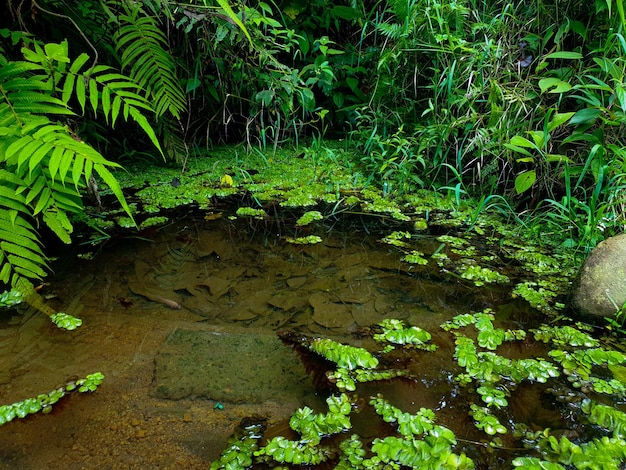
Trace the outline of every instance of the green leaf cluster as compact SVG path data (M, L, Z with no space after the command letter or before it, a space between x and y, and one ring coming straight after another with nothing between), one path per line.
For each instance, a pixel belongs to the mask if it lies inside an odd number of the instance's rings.
M53 390L46 394L41 394L34 398L30 398L8 405L4 405L0 406L0 425L4 425L16 418L24 418L30 414L34 414L40 412L46 414L52 411L52 406L68 394L77 390L82 393L95 391L102 382L104 378L103 374L99 373L89 374L83 379L69 382L63 387Z
M51 315L50 317L53 323L59 328L67 330L74 330L82 325L82 320L78 318L74 317L63 312L58 312Z
M373 338L378 342L398 345L411 346L431 351L436 350L436 345L432 344L428 345L426 344L432 337L430 333L416 326L406 327L402 321L394 319L385 319L378 324L383 332L374 334Z
M502 425L496 416L494 416L488 408L482 407L475 404L470 404L470 415L474 418L476 427L482 430L488 435L503 434L507 433L506 427Z
M372 369L378 366L378 360L369 352L365 349L342 344L327 338L318 338L311 341L308 349L320 355L326 359L336 364L338 368L344 368L350 370L358 368Z
M140 4L122 1L124 13L114 17L117 24L116 32L113 38L117 52L121 54L122 70L127 70L133 82L137 84L147 93L146 97L152 102L155 113L159 117L167 112L176 119L180 120L182 114L187 108L186 98L177 75L175 60L168 51L168 41L165 34L158 26L156 18L147 14L141 10Z
M0 307L10 307L21 303L24 297L23 293L17 290L13 289L9 291L5 291L0 294Z
M318 211L307 211L296 221L296 225L299 226L304 226L308 225L314 221L318 220L322 220L323 218L322 214Z

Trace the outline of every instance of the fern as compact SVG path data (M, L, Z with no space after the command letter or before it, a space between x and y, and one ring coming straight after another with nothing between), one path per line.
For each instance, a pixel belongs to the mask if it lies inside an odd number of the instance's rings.
M17 188L24 185L15 175L3 169L0 169L0 282L14 285L19 277L40 278L45 275L44 267L47 267L46 260L41 248L35 228L27 221L30 211L23 196L17 193Z
M167 50L168 43L164 34L158 27L153 17L149 16L139 16L140 8L125 1L126 14L119 16L120 26L114 37L117 52L121 52L122 70L129 69L129 74L133 81L144 88L153 102L156 115L161 118L167 111L178 120L186 108L186 98L176 74L176 65L174 60Z
M68 104L76 99L83 114L90 108L96 114L103 115L109 125L114 126L121 117L137 122L159 150L160 146L154 131L145 116L145 112L152 112L150 102L142 96L140 87L129 78L102 64L84 71L89 56L81 54L72 62L68 57L67 43L41 45L34 41L32 49L22 49L26 60L10 62L1 56L0 81L0 282L16 285L22 279L43 278L48 267L33 221L40 220L64 242L68 244L73 229L70 214L82 212L83 208L80 192L95 172L116 196L126 212L132 217L130 209L111 170L121 166L109 161L94 148L83 141L68 128L54 120L62 116L76 116Z

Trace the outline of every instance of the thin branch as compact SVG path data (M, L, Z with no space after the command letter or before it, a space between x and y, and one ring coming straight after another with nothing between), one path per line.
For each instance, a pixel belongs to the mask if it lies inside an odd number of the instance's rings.
M45 13L53 16L69 20L73 25L85 41L94 52L94 60L91 68L95 67L98 62L99 55L97 50L93 44L89 40L74 20L70 17L59 13L55 13L45 9L40 6L35 0L31 0L33 6Z

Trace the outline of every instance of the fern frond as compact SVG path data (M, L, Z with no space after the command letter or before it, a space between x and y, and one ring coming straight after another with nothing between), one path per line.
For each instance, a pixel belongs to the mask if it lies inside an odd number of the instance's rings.
M174 60L167 50L168 44L165 36L152 16L139 16L139 8L125 4L126 14L119 17L121 25L114 38L118 54L121 50L122 71L128 69L131 78L148 92L154 104L155 114L159 117L168 112L178 120L186 108L186 98L176 74L176 65Z
M14 285L21 276L32 279L39 279L44 277L46 273L47 263L42 251L38 236L34 228L25 218L28 213L28 209L23 196L16 191L16 177L3 169L0 173L0 282Z
M69 101L72 96L76 97L84 114L88 103L96 114L100 107L107 123L114 127L120 115L126 120L130 117L137 122L157 149L163 154L160 144L154 130L141 110L153 112L154 108L150 101L142 95L140 86L134 82L128 77L122 74L114 72L112 68L102 65L97 66L85 71L80 70L89 59L86 54L81 54L70 66L62 86L62 92L63 100Z

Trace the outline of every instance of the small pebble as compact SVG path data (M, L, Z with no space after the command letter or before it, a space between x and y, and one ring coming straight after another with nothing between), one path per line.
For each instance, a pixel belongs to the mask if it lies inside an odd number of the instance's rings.
M186 422L191 422L192 420L191 414L189 413L184 413L183 417L183 421Z

